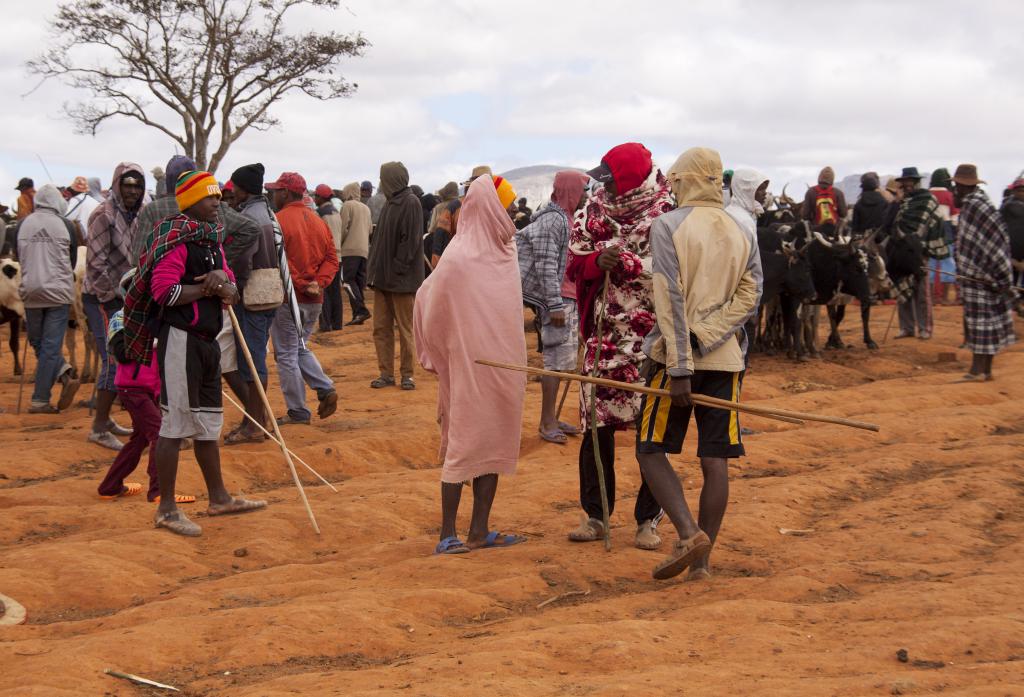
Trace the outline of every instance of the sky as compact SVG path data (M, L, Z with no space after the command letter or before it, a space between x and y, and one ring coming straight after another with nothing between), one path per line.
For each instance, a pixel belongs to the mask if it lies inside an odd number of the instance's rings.
M343 61L341 75L360 86L353 98L323 102L295 93L272 109L282 125L264 133L250 131L233 146L217 175L224 180L240 165L260 160L271 179L284 170L302 172L311 187L323 181L337 188L352 180L377 180L380 163L400 159L425 191L467 178L473 165L490 164L496 173L535 163L593 168L605 152L620 142L643 141L665 171L682 151L697 145L718 149L726 167L755 167L771 178L776 194L786 182L800 196L824 165L833 166L839 179L871 169L886 174L912 164L924 171L970 161L997 192L1024 170L1020 118L1024 111L1024 82L1019 75L1024 1L990 0L975 3L907 0L711 0L610 2L606 0L498 3L463 0L349 0L336 11L300 7L286 24L286 30L325 29L362 32L372 44L364 57ZM23 64L54 40L46 27L60 0L0 1L6 32L0 47L0 133L0 201L12 202L18 177L68 184L75 175L98 176L106 183L120 160L163 166L176 149L168 137L128 120L106 122L95 137L78 135L61 115L61 104L89 97L55 81L36 86Z

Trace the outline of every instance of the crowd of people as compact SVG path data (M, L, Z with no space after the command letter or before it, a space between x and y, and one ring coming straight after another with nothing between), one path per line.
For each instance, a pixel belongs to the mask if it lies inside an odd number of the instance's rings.
M753 169L724 170L718 153L705 147L688 149L663 173L644 144L629 142L610 149L592 170L558 172L548 201L533 211L508 180L479 165L467 180L425 194L400 161L381 164L377 193L369 180L334 188L286 171L269 183L259 162L240 167L222 184L183 155L154 170L151 194L141 165L119 162L105 193L97 180L78 177L66 188L20 180L15 240L29 339L38 360L29 413L57 413L71 406L79 383L60 351L76 290L74 273L79 247L86 248L80 299L101 360L89 441L119 452L97 492L108 499L143 493L158 506L154 524L182 535L197 536L202 530L178 506L196 500L174 490L180 449L191 446L207 484L210 516L257 510L267 503L228 494L220 475L219 445L223 430L222 381L235 394L248 416L222 436L224 446L263 441L270 417L254 381L268 386L267 351L272 346L285 409L278 424L309 425L313 417L306 390L316 393L316 418L328 419L338 410L338 391L309 344L312 335L371 320L379 371L370 388L415 390L414 362L437 376L442 469L440 555L518 544L525 538L492 530L489 519L500 476L516 471L526 377L474 363L478 357L526 365L523 307L532 308L545 370L594 376L626 384L579 391L578 420L560 421L559 377L542 376L539 436L559 445L578 435L580 524L567 537L581 543L603 539L616 498L615 433L633 429L641 481L634 508L636 547L652 551L662 546L658 526L666 514L679 537L653 576L709 578L711 553L728 503L728 461L745 453L737 411L693 405L693 393L738 402L764 282L756 226L770 204L769 179ZM964 307L965 344L974 357L963 382L992 380L992 356L1014 341L1012 310L1024 266L1024 178L1010 185L1000 210L990 201L972 164L933 172L929 189L914 166L884 185L873 171L861 176L862 195L850 206L827 166L794 211L817 232L833 235L845 227L887 249L911 249L917 266L890 269L899 306L900 337L931 338L933 294L945 299L956 288ZM666 455L680 453L692 413L697 424L697 453L704 477L696 519ZM470 528L464 540L455 527L463 485L469 483L474 497ZM149 448L148 487L126 481ZM118 398L132 419L131 429L114 422L110 411ZM669 396L640 395L627 385L646 385L669 391ZM373 289L372 315L366 304L366 289ZM343 323L345 296L352 316Z

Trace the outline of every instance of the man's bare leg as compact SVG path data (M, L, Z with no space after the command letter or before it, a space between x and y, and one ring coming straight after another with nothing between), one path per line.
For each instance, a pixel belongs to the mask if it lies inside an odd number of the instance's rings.
M558 389L560 382L559 378L551 376L542 376L540 380L541 386L542 400L540 430L546 434L559 429L559 425L556 413L558 394Z
M246 404L248 400L249 389L249 385L242 377L238 370L221 374L236 397L239 403Z
M470 528L466 543L468 547L473 548L481 546L484 542L489 531L489 516L498 484L498 474L489 474L475 478L472 484L474 497Z
M703 473L703 485L701 490L698 523L699 528L705 532L714 544L727 508L729 492L728 463L727 458L714 458L706 457L701 459L701 466ZM708 554L691 566L690 576L693 577L709 571L710 549Z
M173 439L160 436L157 441L155 455L159 481L160 499L158 506L158 515L173 513L177 510L175 495L176 477L181 443L181 439Z
M194 451L208 490L208 497L211 505L224 505L232 502L233 498L227 491L223 482L219 456L219 447L217 441L205 440L194 440Z
M102 433L108 431L111 426L110 412L117 396L117 392L104 389L97 389L95 399L95 408L92 429L93 433Z
M679 477L671 466L666 455L662 453L636 453L644 477L654 497L673 523L680 539L687 539L697 534L700 530L688 507Z
M452 483L442 482L441 487L442 517L442 522L440 534L440 541L451 537L457 537L456 525L458 508L460 504L463 485L462 483Z
M255 387L254 383L247 383L247 395L246 400L242 402L245 406L246 412L259 422L264 428L268 428L268 423L263 402L258 390ZM244 418L242 427L241 428L243 435L247 437L262 436L262 432L247 418ZM267 388L267 380L261 379L265 392Z

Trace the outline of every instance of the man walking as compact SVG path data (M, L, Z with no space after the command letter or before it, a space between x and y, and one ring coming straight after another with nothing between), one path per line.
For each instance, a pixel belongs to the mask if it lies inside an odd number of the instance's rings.
M70 368L62 359L61 348L75 291L73 269L77 259L77 247L73 241L73 228L63 217L67 204L55 186L46 184L35 195L33 212L23 220L19 228L17 253L21 266L21 282L19 293L25 307L28 339L37 359L34 388L28 413L54 414L69 407L79 386L78 381L71 378ZM63 384L57 407L50 405L50 390L58 380Z
M319 327L322 332L342 330L342 309L341 288L343 273L339 270L324 291L323 298L323 306L319 321ZM333 241L337 258L340 259L342 228L341 218L332 201L333 191L327 184L319 184L314 191L313 199L317 207L317 212L327 225L330 231Z
M691 578L710 577L709 557L728 503L728 459L744 455L737 413L729 410L693 406L691 392L737 402L745 359L739 337L743 324L757 306L757 284L749 265L752 241L722 209L721 178L722 167L717 151L694 147L681 155L668 174L679 208L656 219L651 236L654 271L654 299L656 326L644 341L644 351L650 358L647 385L671 391L671 398L645 396L637 423L637 456L649 487L677 530L679 538L668 557L653 570L655 579L671 578L692 565ZM697 453L704 476L697 522L690 513L678 475L668 461L667 453L680 454L691 414L694 410L698 431Z
M985 182L979 180L976 165L960 164L953 177L956 204L961 208L956 247L956 263L959 273L965 276L961 280L967 346L973 355L971 369L960 381L973 382L992 380L992 362L996 353L1015 342L1012 308L1016 295L1013 285L1013 272L1008 231L996 208L979 185Z
M380 170L381 188L387 200L371 241L368 262L368 285L375 290L373 333L379 368L379 377L371 382L372 388L381 388L395 385L394 370L394 329L397 324L401 349L400 353L401 389L415 390L413 375L415 354L412 322L415 294L424 279L425 272L422 260L422 205L410 188L408 171L401 162L389 162L382 165Z
M109 412L117 397L117 389L114 383L116 367L107 350L107 333L110 317L124 306L117 291L121 277L131 266L132 225L140 211L149 201L145 189L145 180L142 167L136 163L121 162L114 169L109 196L100 204L89 218L86 245L86 267L82 287L82 305L85 312L89 330L94 337L100 361L100 371L96 384L94 417L88 441L118 452L124 446L116 436L131 436L131 430L120 426L113 421Z
M338 398L333 384L306 343L312 335L322 309L323 292L337 273L339 265L330 231L321 218L305 205L306 183L302 176L293 172L284 172L277 180L264 186L272 194L293 284L297 296L302 326L296 329L291 309L287 303L277 309L271 332L281 387L286 402L287 414L279 419L279 423L310 424L311 414L307 407L304 382L316 391L319 402L318 415L323 420L336 411Z
M340 257L342 279L349 298L352 316L347 325L361 325L372 316L365 306L364 296L367 278L367 260L372 223L370 209L360 199L359 183L353 182L344 187L342 194Z

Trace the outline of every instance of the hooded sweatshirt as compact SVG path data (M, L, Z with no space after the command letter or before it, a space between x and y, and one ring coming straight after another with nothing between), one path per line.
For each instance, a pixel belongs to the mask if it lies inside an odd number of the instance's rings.
M66 201L55 186L48 184L41 187L34 197L34 212L24 219L18 230L17 242L21 271L20 297L28 309L52 307L71 304L74 297L74 257L77 248L72 242L71 225L62 217L66 211Z
M750 259L754 246L748 236L722 208L722 167L718 152L705 148L692 148L681 155L667 174L680 208L661 216L653 223L651 234L654 301L657 324L644 341L644 352L654 360L665 365L671 377L689 376L696 370L738 372L744 370L744 354L738 333L756 308L758 297L757 283L750 269ZM690 333L695 338L696 350L691 349Z
M390 162L381 166L381 190L387 199L372 237L369 251L367 284L377 290L394 293L415 293L424 280L425 270L423 262L422 231L422 205L409 187L409 174L401 162Z
M747 235L752 245L748 268L757 283L758 303L763 290L763 273L757 241L756 220L764 211L762 205L756 201L756 193L762 184L768 181L767 177L754 169L735 169L731 184L732 197L724 212L730 215ZM744 341L744 351L747 343Z
M370 234L372 227L371 212L368 206L361 201L360 192L360 186L358 182L352 182L344 187L342 191L341 226L341 237L339 257L359 257L364 259L368 256Z
M86 271L83 283L83 292L95 295L102 304L116 299L119 280L132 265L132 225L138 213L150 200L145 191L145 180L142 167L135 163L121 162L114 170L109 196L97 208L89 218L86 245ZM120 178L130 172L135 174L143 181L143 193L131 210L127 209L122 200L120 189Z

